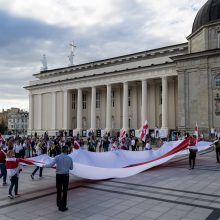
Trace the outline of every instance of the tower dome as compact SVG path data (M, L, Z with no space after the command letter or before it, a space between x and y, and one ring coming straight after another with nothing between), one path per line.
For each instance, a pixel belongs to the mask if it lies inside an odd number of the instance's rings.
M202 26L215 21L220 20L220 0L208 0L202 7L198 12L195 18L192 29L192 33L193 33L201 27L203 27Z

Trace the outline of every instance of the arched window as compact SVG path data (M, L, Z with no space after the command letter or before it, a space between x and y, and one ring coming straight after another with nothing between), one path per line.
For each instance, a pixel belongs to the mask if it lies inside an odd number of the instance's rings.
M220 75L218 75L217 77L216 75L215 81L215 85L216 87L220 87Z

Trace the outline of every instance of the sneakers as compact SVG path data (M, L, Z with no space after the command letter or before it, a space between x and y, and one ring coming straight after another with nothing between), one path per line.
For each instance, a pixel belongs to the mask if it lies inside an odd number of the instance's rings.
M22 195L18 194L15 194L15 198L20 197Z
M7 182L2 182L4 183L1 185L6 186L9 184Z
M10 199L14 199L14 196L10 194L8 196Z
M32 180L34 179L34 175L32 173L30 176Z

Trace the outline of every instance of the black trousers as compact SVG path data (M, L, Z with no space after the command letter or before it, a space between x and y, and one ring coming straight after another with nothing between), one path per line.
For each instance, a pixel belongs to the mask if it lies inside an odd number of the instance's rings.
M33 172L32 175L34 176L39 169L39 177L42 177L43 167L39 167L37 166Z
M69 180L69 174L56 174L56 180L57 196L57 204L58 208L62 210L63 209L65 209L67 204L67 195Z
M190 152L189 157L189 164L190 168L193 168L194 170L196 156L196 152Z
M9 195L12 195L12 191L14 187L15 196L16 195L18 194L18 175L16 174L10 178L11 183L9 189Z
M216 157L218 164L220 161L219 157L220 153L220 149L218 148L216 148Z

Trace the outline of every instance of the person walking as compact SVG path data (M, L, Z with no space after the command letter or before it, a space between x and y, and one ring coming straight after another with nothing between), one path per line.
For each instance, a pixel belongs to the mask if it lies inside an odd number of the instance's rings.
M6 154L3 149L3 144L0 148L0 169L1 171L0 178L4 177L3 178L3 186L6 186L7 184L6 180L7 178L7 172L5 162L6 164Z
M72 170L73 168L73 162L72 158L67 155L68 145L67 147L66 145L62 147L62 152L59 156L58 154L51 163L43 165L43 167L47 168L52 167L56 164L56 178L57 198L57 206L59 211L64 211L68 210L67 205L67 195L69 180L69 170Z
M8 175L10 178L11 184L10 184L8 197L11 199L15 198L16 197L20 196L20 194L18 194L18 187L19 173L22 171L21 166L19 162L19 159L15 157L15 154L13 150L9 150L6 155L6 167ZM13 187L15 195L13 197L12 193Z
M39 156L43 154L44 154L43 148L44 146L43 147L43 142L42 140L38 142L36 149L36 155ZM39 169L39 178L42 178L43 168L44 167L41 167L37 166L31 174L30 176L32 180L34 180L34 176Z
M220 157L219 159L220 153L220 140L218 139L215 143L216 155L217 163L220 163Z
M190 137L189 142L189 148L188 146L189 150L189 167L190 171L192 169L194 169L195 165L195 161L197 152L198 150L196 146L196 139L192 137Z

